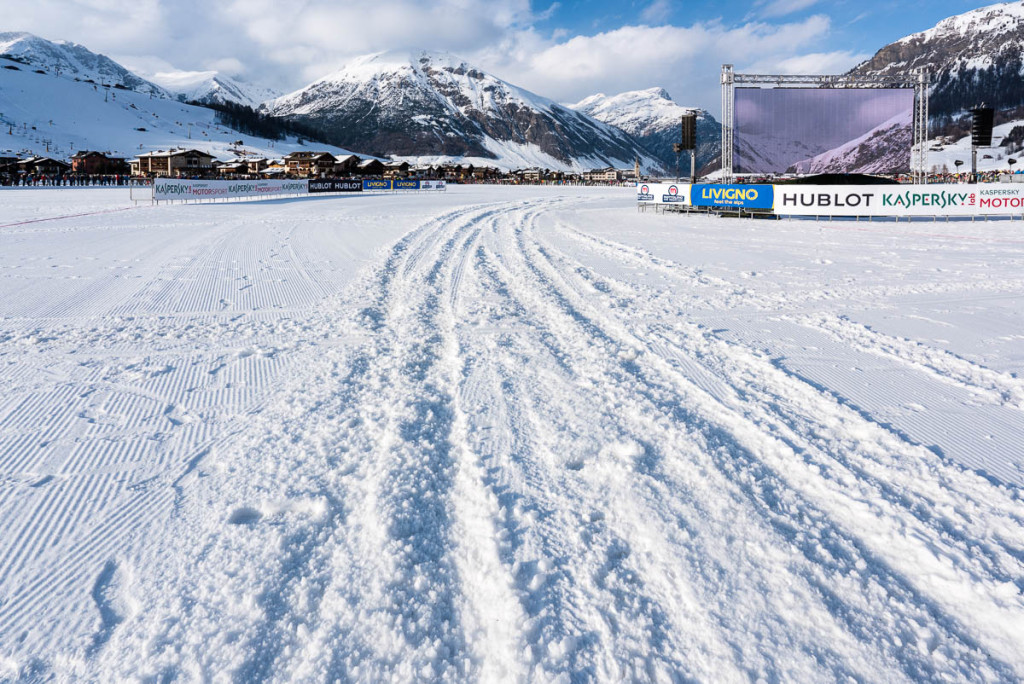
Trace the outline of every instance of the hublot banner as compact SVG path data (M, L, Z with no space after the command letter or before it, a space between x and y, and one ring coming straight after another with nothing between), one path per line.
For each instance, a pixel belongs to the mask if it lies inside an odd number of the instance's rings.
M930 185L838 186L775 186L775 201L774 212L779 215L853 216L970 216L1020 214L1024 206L1024 184L937 184Z
M313 193L338 192L357 192L362 191L363 187L361 179L322 179L320 180L310 180L308 183L309 187L308 192Z

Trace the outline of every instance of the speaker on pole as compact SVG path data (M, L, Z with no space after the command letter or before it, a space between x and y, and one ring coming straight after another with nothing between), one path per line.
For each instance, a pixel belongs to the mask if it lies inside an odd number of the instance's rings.
M682 115L681 120L681 150L692 150L696 148L696 113Z
M989 147L992 143L992 133L994 121L994 109L983 104L970 110L972 114L972 146L977 147Z

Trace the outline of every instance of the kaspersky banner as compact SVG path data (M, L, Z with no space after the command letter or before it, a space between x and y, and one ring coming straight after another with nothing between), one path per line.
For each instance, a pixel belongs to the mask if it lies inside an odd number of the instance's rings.
M690 201L690 185L686 184L651 183L637 183L637 201L661 204L675 204L688 205Z
M158 178L153 180L153 199L158 200L185 200L251 197L286 194L305 194L308 190L308 182L304 180L201 180Z
M1024 213L1024 184L982 184L903 185L867 186L812 186L778 185L774 187L774 213L781 215L816 216L955 216L1016 215Z

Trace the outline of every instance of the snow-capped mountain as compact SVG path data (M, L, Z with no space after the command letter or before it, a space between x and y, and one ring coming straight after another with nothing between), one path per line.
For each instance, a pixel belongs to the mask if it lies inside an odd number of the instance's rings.
M697 169L701 168L719 155L721 146L721 132L720 123L704 110L684 107L675 103L663 88L655 87L650 89L626 92L611 96L596 94L570 106L575 110L625 131L641 143L657 157L666 171L675 170L676 156L671 145L680 141L681 116L697 109ZM688 155L684 155L684 166L688 164Z
M160 97L170 97L169 93L159 86L138 76L107 57L93 52L79 44L63 41L50 41L26 32L2 32L0 36L0 55L33 68L43 70L51 74L81 81L93 81L97 84L117 85L127 89Z
M858 75L909 75L915 69L922 67L929 69L932 86L929 102L931 116L938 118L953 116L983 101L998 108L1011 109L1024 105L1024 6L1024 2L1019 1L984 7L945 19L931 29L910 35L882 48L869 60L854 68L850 73Z
M97 77L92 84L79 77L50 72L36 73L38 62L32 65L0 56L0 156L42 154L63 159L80 150L96 150L120 157L130 157L144 151L180 147L201 149L223 160L246 153L267 157L280 157L294 150L315 149L344 155L349 150L321 144L304 146L293 136L280 140L265 139L242 133L222 123L219 113L211 109L184 104L174 99L151 96L146 92L103 86Z
M344 68L300 90L264 104L264 111L314 127L338 145L358 147L379 156L477 158L505 168L532 165L564 170L611 166L632 166L636 156L645 169L661 165L625 132L499 79L448 54L425 52L419 53L380 53L358 58Z
M155 73L151 80L176 96L180 100L210 104L236 103L257 109L263 102L277 98L281 93L265 87L239 80L215 71L180 71Z
M913 142L913 117L911 111L904 111L861 136L833 149L797 163L786 170L791 173L882 173L907 172L910 168L910 148Z

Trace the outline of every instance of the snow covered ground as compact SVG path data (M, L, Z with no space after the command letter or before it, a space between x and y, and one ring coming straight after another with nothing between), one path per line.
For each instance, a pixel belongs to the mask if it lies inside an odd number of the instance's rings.
M1024 677L1024 344L1024 233L1021 222L884 224L745 221L636 213L632 189L454 187L441 195L348 196L191 206L132 207L126 190L0 190L0 642L0 679L467 681L1013 681Z

